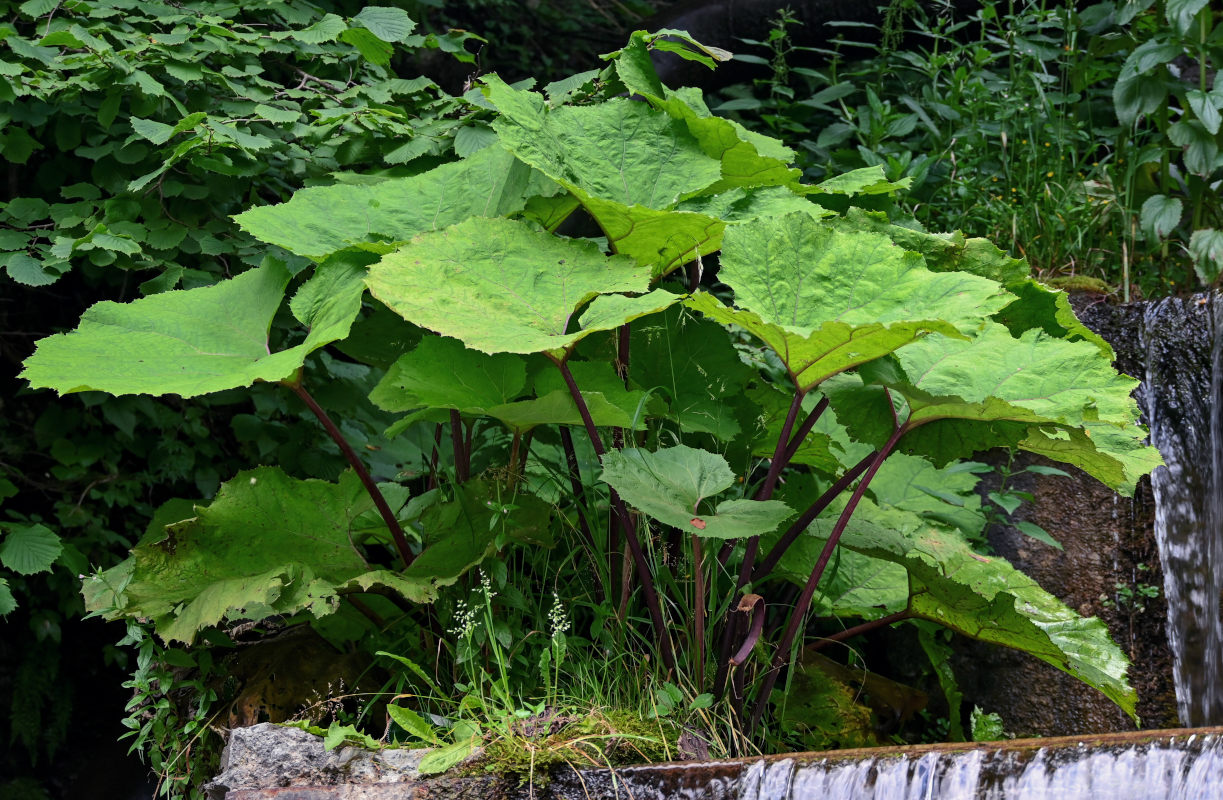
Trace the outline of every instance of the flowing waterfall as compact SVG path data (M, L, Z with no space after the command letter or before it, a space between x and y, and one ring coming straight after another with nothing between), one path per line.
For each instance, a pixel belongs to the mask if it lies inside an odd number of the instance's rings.
M1220 593L1223 589L1223 404L1221 398L1223 343L1223 301L1216 295L1158 300L1146 307L1142 335L1146 359L1143 399L1152 442L1162 453L1166 463L1151 475L1156 505L1156 536L1162 563L1168 612L1168 635L1174 663L1174 679L1180 719L1185 726L1223 724L1223 624L1220 620Z
M551 787L553 800L595 799L600 800L834 800L1193 800L1216 800L1223 796L1223 736L1217 728L1208 732L1158 736L1150 740L1084 744L1072 739L1031 740L994 744L988 748L921 749L911 752L800 754L790 757L707 764L678 764L617 769L613 779L607 771L584 771L582 783L559 776Z

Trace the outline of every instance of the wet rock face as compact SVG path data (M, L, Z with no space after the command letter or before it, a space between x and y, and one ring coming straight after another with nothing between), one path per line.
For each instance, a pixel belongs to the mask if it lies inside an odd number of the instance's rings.
M1137 711L1144 728L1176 727L1178 722L1166 628L1167 608L1162 595L1133 602L1118 601L1118 583L1133 590L1139 585L1163 586L1163 579L1154 532L1154 502L1149 479L1142 479L1133 498L1121 497L1086 475L1060 464L1073 478L1027 474L1012 478L1007 487L1035 495L1036 502L1022 505L1012 519L1035 523L1051 533L1066 548L1062 553L1010 527L995 526L988 538L994 550L1081 614L1104 619L1115 641L1131 658L1130 682L1139 695ZM1103 695L1044 662L1018 652L970 641L960 649L955 666L968 709L974 704L1001 715L1008 731L1022 735L1053 736L1130 730L1135 724ZM1140 378L1144 373L1142 345L1139 340L1143 316L1141 305L1113 306L1081 299L1075 308L1083 322L1109 341L1117 352L1117 367L1125 373ZM1026 454L1016 458L1013 471L1033 463L1054 464ZM982 491L997 490L999 479L995 473L982 481ZM990 453L983 460L1005 465L1005 453Z

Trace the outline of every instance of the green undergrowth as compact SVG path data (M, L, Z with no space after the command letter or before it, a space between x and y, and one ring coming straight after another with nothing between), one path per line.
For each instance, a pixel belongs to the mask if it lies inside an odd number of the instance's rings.
M145 682L128 724L145 743L188 716L204 736L217 725L295 718L323 728L326 744L391 742L430 748L420 769L430 775L458 766L482 743L501 761L667 758L684 748L718 755L880 743L913 735L921 712L945 714L949 736L964 739L965 712L948 658L954 635L1021 650L1094 687L1132 717L1136 702L1125 657L1099 619L1080 616L982 543L1027 498L1008 486L1009 461L997 491L981 497L979 450L1028 451L1052 462L1024 469L1057 476L1074 467L1124 495L1160 461L1138 423L1134 380L1113 370L1111 348L1076 319L1065 294L1039 282L1027 262L974 235L921 230L900 205L912 178L889 179L882 164L806 180L788 144L711 113L699 89L664 87L651 66L655 49L713 66L729 56L678 31L637 32L599 68L539 87L484 75L461 101L478 138L447 161L299 190L283 202L253 204L234 219L261 255L258 264L212 284L93 304L74 330L41 339L21 374L33 390L178 399L223 396L258 409L271 401L314 419L345 470L275 463L273 447L223 477L215 494L189 492L159 505L126 561L88 574L82 589L90 615L127 624ZM881 680L889 641L903 641L918 669ZM175 685L208 671L214 696L174 706ZM168 795L194 791L163 753ZM1046 530L1018 526L1038 547L1061 547ZM564 712L584 717L552 728Z
M768 41L748 41L740 58L768 69L768 76L726 89L716 109L796 142L799 162L813 179L864 166L883 166L889 179L911 178L912 190L903 202L908 212L931 229L972 229L1025 256L1042 276L1086 276L1106 282L1120 299L1181 293L1218 284L1223 260L1223 196L1219 191L1223 83L1210 68L1221 58L1223 9L1204 0L1106 0L1095 4L1022 0L982 3L970 12L957 12L952 4L890 0L880 25L830 22L821 48L796 45L796 16L780 13Z
M574 709L574 719L548 736L532 736L514 732L486 744L483 753L464 769L470 773L488 772L517 777L521 783L530 782L536 786L545 785L552 770L567 766L577 769L608 768L676 760L679 754L677 743L682 730L674 721L647 721L636 712Z

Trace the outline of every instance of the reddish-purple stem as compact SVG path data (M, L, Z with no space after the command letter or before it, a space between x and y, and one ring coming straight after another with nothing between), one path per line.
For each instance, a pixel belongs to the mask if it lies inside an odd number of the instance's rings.
M799 389L795 394L779 435L771 463L765 481L756 494L754 500L767 500L771 498L781 471L786 462L785 455L790 442L790 438L805 392Z
M695 675L696 693L700 694L703 690L704 674L704 662L706 645L705 640L705 620L706 610L704 570L704 562L700 538L694 534L691 538L693 557L695 581L694 616L694 628L696 668Z
M807 646L805 650L818 650L830 644L848 639L897 622L912 618L914 615L908 608L875 620L872 620L830 635L824 636Z
M463 428L460 412L454 409L450 409L450 425L453 456L457 482L461 484L466 482L468 478L464 448Z
M592 557L597 552L589 524L583 510L585 500L584 489L580 475L580 470L571 434L567 427L560 426L560 435L570 479L571 490L574 496L577 509L579 528L584 541L591 550Z
M826 566L859 502L863 496L870 482L906 430L905 426L897 426L891 437L874 458L837 521L801 593L789 620L770 669L766 674L752 712L749 731L754 729L767 706L769 697L781 670L787 663L790 649L800 628Z
M623 501L613 488L609 493L613 508L620 521L640 579L641 584L665 668L674 671L675 663L673 650L665 624L658 594L644 552L636 535L632 519ZM582 394L564 360L551 357L558 367L576 405L597 456L601 459L606 452Z
M414 559L403 530L386 500L355 451L345 438L337 426L301 384L300 379L293 383L286 383L314 414L340 449L362 483L392 535L397 550L406 568Z
M439 422L436 426L434 436L434 443L430 460L430 478L428 484L428 489L431 490L436 488L438 484L437 473L439 458L440 445L443 433L443 424Z
M802 533L827 507L839 495L866 470L877 454L872 452L844 474L841 478L820 496L786 531L758 566L752 576L752 582L758 581L770 573L784 555L786 551Z
M789 464L797 453L802 443L829 405L828 397L823 397L805 419L790 441L783 456L783 467Z
M748 595L743 599L748 600L752 598L750 608L752 619L750 627L738 652L729 659L729 664L733 667L741 666L745 662L761 636L765 617L765 600L759 595ZM745 603L741 601L740 610L745 611Z
M770 499L776 486L780 473L786 462L784 456L790 441L790 437L805 394L805 390L799 389L795 394L778 437L770 467L764 482L753 498L760 501ZM725 681L729 673L731 652L736 646L730 625L724 625L719 650L718 669L715 677L714 692L719 698L725 690ZM752 536L747 541L734 592L736 596L749 583L759 546L759 536ZM729 555L727 544L722 550ZM725 562L719 553L719 561Z

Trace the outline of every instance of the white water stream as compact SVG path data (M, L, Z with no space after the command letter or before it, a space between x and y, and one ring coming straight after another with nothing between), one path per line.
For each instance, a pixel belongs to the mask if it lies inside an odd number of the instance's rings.
M927 753L918 757L883 757L838 764L810 764L798 766L791 760L754 764L741 779L737 800L780 800L806 798L835 798L847 800L1164 800L1202 800L1223 798L1223 748L1217 735L1178 746L1158 743L1120 748L1038 750L1028 758L1016 752L975 750L949 753Z
M1142 335L1146 361L1143 399L1152 442L1162 453L1167 464L1151 474L1156 504L1156 534L1164 576L1164 591L1168 608L1168 635L1174 663L1174 678L1180 722L1187 726L1223 725L1223 623L1220 619L1220 594L1223 590L1223 375L1223 300L1213 295L1190 298L1168 298L1146 306Z
M751 762L728 772L729 764L660 765L619 771L616 781L594 780L589 772L580 787L576 782L556 797L607 800L1218 800L1223 797L1223 738L1216 729L1208 733L1164 736L1148 742L1085 745L1053 739L1048 747L1035 748L1033 739L1014 749L975 749L944 752L890 753L852 758L815 758L806 755Z

